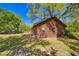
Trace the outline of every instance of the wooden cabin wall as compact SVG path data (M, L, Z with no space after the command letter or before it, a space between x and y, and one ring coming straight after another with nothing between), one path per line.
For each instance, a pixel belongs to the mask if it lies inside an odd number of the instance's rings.
M35 30L36 36L37 38L41 38L54 37L58 37L62 35L62 33L61 32L65 30L65 28L61 23L57 21L52 19L52 20L46 22L40 25L34 27L33 29Z

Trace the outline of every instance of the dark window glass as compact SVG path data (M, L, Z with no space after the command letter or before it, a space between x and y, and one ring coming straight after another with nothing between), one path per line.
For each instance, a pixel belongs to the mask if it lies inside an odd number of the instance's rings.
M55 28L53 23L47 23L47 25L49 28L49 30L52 30L50 31L55 32Z
M55 28L52 28L52 32L55 32Z

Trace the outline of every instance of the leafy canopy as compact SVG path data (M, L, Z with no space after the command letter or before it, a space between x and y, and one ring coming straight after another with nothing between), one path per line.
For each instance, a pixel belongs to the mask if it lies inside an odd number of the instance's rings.
M27 4L27 8L29 8L29 12L27 14L28 17L30 17L32 19L32 22L33 24L37 22L38 22L46 19L50 17L54 17L54 16L62 20L62 21L65 22L67 26L71 27L71 25L74 26L71 28L76 27L77 30L79 30L79 26L78 25L79 25L79 23L78 24L79 20L78 19L79 19L79 4L76 3L75 5L74 3L70 3L69 5L68 3L64 4L63 3L58 3L58 4L57 3L36 3L36 4L33 4L31 3L31 4ZM71 24L69 24L71 22ZM66 21L66 22L65 22ZM71 21L72 21L72 22ZM75 23L76 22L76 23Z
M7 11L3 9L0 9L0 33L19 33L19 32L23 32L25 30L25 28L23 28L23 26L25 26L25 23L21 20L21 17L18 15L11 12L10 11ZM22 28L21 28L22 27Z

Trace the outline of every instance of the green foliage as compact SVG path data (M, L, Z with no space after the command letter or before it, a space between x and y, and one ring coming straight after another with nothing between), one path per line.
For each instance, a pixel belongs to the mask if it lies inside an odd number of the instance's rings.
M67 13L72 13L73 18L75 14L75 17L78 18L76 17L78 15L79 8L78 8L79 4L72 4L73 3L69 4L69 6L66 5L62 3L59 3L59 4L53 3L53 4L52 3L41 3L39 4L39 3L36 3L36 4L28 4L28 5L31 5L31 9L29 10L28 14L27 14L29 17L33 17L36 14L36 15L39 14L41 15L44 17L46 16L54 17L53 12L57 11L60 12L62 18L64 15L66 15ZM46 9L43 11L43 9ZM44 13L47 12L47 14ZM59 18L60 18L60 15L59 15ZM44 12L44 11L46 11ZM43 15L44 15L44 16ZM33 20L34 20L34 19Z
M79 20L74 20L76 19L72 20L71 18L69 22L69 20L65 20L64 23L67 25L66 30L66 31L70 33L75 32L79 32L79 25L78 27L79 23Z
M26 29L26 31L31 31L32 27L33 26L27 26Z
M31 5L31 9L29 11L27 15L28 16L33 19L32 20L32 21L36 19L37 17L40 21L41 20L45 19L49 17L54 17L56 15L53 14L55 10L56 11L61 12L61 14L65 12L64 9L66 6L65 5L60 3L61 4L57 4L47 3L46 4L42 3L39 4L39 3L35 4L29 4L27 5ZM58 15L57 17L59 17ZM29 7L28 6L28 8L29 8ZM63 12L62 13L62 11L63 11Z
M22 21L20 16L16 14L13 14L12 12L4 10L5 9L0 9L0 33L6 33L4 34L9 33L17 33L24 32L24 28L20 28L24 26L25 26L24 22Z

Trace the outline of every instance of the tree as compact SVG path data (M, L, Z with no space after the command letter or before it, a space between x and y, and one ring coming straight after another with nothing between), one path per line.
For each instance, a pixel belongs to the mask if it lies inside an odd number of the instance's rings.
M18 31L22 28L19 27L23 25L20 24L24 24L23 21L22 21L20 16L16 14L14 14L10 11L7 11L3 9L0 9L0 33L17 33L22 32L23 28L24 29L23 27L22 30L20 31Z
M32 23L35 23L46 19L50 17L56 17L60 19L64 22L67 23L65 21L69 22L66 24L68 27L69 24L68 23L72 21L75 21L70 24L75 25L74 26L74 27L79 28L78 26L78 22L76 21L79 21L78 18L79 20L79 11L78 13L79 9L79 4L69 3L71 4L66 3L68 4L64 4L58 3L60 4L52 3L45 3L47 4L42 3L39 3L35 4L26 4L31 7L29 8L28 6L29 10L29 11L27 15L29 17L32 19ZM67 21L66 18L69 18ZM69 20L70 19L72 20ZM75 24L75 22L76 22L76 23ZM72 25L70 25L70 26L71 26Z

